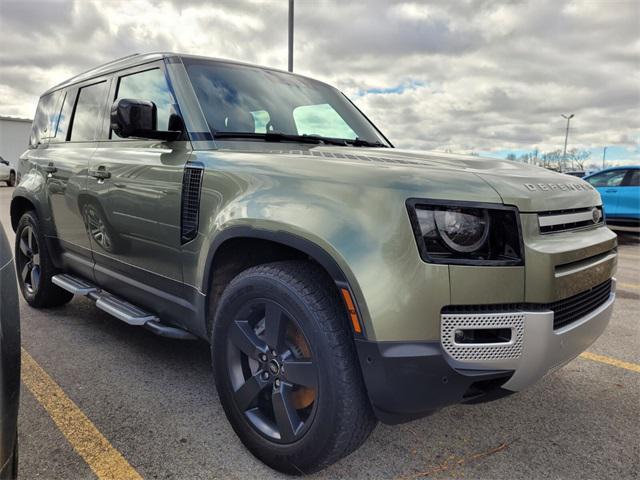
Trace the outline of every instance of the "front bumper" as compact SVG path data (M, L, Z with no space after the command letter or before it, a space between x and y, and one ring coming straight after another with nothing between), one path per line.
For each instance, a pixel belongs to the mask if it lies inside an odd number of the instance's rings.
M512 311L508 312L443 314L441 319L442 335L441 342L378 342L355 340L365 382L371 403L378 418L385 423L400 423L427 415L447 405L488 401L519 391L534 383L548 373L566 364L585 350L602 334L610 319L615 298L615 280L612 279L611 293L600 306L565 326L554 329L554 311ZM514 332L510 341L503 344L473 344L457 345L453 342L456 325L467 327L471 324L494 328L512 328Z
M549 310L545 311L520 311L504 313L458 314L442 314L443 333L442 342L450 364L457 369L485 370L490 369L513 370L514 374L502 387L512 391L519 391L536 382L547 373L564 365L576 357L590 346L602 333L608 324L612 313L615 296L615 279L611 279L611 292L604 302L596 308L578 319L560 328L554 328L554 312ZM492 327L512 329L513 333L510 342L482 344L455 344L454 331L458 328L465 328L470 322L483 328Z

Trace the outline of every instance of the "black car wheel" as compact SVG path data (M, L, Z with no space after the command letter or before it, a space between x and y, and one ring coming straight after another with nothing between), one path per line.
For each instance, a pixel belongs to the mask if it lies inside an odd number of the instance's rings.
M57 273L49 256L49 252L42 233L39 227L37 216L34 211L27 211L20 219L16 232L15 251L16 267L19 285L25 300L32 306L38 308L62 305L71 300L73 294L60 288L51 282L51 277Z
M11 187L15 186L15 179L16 179L14 171L11 171L9 177L9 179L7 183L7 186Z
M376 424L364 387L344 309L330 280L314 265L304 262L279 262L252 268L238 275L225 290L220 300L212 334L212 354L217 386L222 405L236 433L251 452L271 467L284 472L298 474L316 471L351 453L364 442Z

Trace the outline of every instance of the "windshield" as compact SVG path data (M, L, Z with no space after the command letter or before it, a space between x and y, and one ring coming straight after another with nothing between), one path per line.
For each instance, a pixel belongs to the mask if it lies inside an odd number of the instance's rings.
M219 134L216 140L233 139L232 133L243 133L244 137L261 139L274 138L294 140L293 136L312 136L350 140L352 145L366 143L388 145L388 143L370 122L336 89L320 82L286 73L249 66L231 64L206 60L184 58L184 63L203 112L213 135ZM285 134L277 137L271 134Z

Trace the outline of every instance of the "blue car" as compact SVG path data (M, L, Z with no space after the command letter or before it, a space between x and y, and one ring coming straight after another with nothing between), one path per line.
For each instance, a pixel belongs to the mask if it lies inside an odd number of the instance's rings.
M606 169L585 177L584 180L588 182L598 190L602 198L607 224L615 229L629 231L640 232L640 166L621 166Z

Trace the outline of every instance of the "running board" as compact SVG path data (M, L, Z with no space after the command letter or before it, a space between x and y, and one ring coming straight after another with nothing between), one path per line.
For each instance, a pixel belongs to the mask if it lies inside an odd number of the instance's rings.
M96 307L131 325L138 326L143 326L150 321L159 321L158 317L143 310L125 301L107 293L101 293L96 300Z
M52 277L52 282L61 288L75 294L85 296L96 302L96 307L126 323L135 326L143 326L154 333L161 336L177 339L196 339L197 337L185 330L175 327L162 324L157 316L142 309L124 300L101 289L97 286L83 279L67 274L59 274Z
M74 294L86 296L90 294L98 291L98 288L94 285L79 278L66 274L59 274L52 277L52 282L61 288Z

